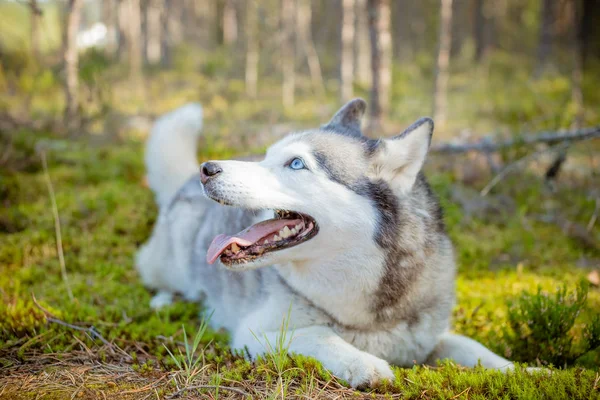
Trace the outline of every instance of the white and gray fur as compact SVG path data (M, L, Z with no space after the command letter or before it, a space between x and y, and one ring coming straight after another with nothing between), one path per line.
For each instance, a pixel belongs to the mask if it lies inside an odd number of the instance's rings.
M381 379L394 379L390 364L406 367L448 357L465 366L482 365L489 368L510 369L514 365L473 340L449 332L451 312L455 301L455 266L452 245L446 233L440 206L421 171L433 133L433 120L426 118L420 119L401 134L389 139L372 140L362 135L360 125L367 104L362 99L356 99L345 105L328 124L316 129L291 134L270 147L264 160L259 162L217 161L223 172L201 187L194 145L200 133L202 114L199 105L188 105L161 118L156 124L149 141L146 159L150 182L160 206L160 214L151 238L138 252L136 264L144 283L158 292L150 305L159 307L170 302L172 294L178 292L189 300L202 300L207 309L214 311L211 321L214 328L224 327L232 333L232 348L244 349L253 357L266 351L268 341L273 345L280 332L282 320L289 317L289 351L315 357L335 375L355 386L371 385ZM208 265L205 259L207 249L213 237L221 233L233 234L259 221L273 217L273 209L291 210L309 215L318 223L319 232L314 238L294 247L270 253L247 263L226 268L222 264ZM284 165L293 157L302 157L307 170L291 170ZM220 200L233 206L219 205Z

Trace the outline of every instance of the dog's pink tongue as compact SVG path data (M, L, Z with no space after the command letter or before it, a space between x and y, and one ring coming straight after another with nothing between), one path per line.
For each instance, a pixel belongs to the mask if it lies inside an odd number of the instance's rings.
M221 234L214 238L207 251L207 257L206 259L209 264L213 264L220 255L233 243L246 247L251 245L270 234L276 234L286 226L294 226L301 222L300 220L271 219L256 224L232 236Z

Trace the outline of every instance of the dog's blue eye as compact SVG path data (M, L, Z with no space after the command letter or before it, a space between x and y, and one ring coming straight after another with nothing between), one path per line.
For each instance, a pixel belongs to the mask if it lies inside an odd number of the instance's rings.
M304 163L302 159L298 158L294 158L289 164L289 167L292 169L297 170L304 169L306 168Z

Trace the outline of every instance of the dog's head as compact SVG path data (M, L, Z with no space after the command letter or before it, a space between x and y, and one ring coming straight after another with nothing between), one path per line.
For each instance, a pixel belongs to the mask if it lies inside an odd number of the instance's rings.
M428 118L420 119L400 135L387 139L372 140L362 135L360 126L367 104L361 99L355 99L343 106L327 124L317 129L291 134L269 148L262 162L212 161L201 164L201 179L207 196L221 204L255 210L269 209L274 211L274 218L258 223L234 235L220 235L215 238L208 251L207 260L212 264L218 257L226 267L233 269L247 269L290 262L304 262L314 260L333 259L342 254L354 254L358 257L367 256L356 252L356 246L362 241L382 246L391 245L399 223L397 209L405 197L410 195L426 157L433 130L433 121Z

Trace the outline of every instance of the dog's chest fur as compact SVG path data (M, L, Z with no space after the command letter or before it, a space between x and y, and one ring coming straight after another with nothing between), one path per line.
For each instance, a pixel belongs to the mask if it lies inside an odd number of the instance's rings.
M304 315L294 315L294 320L298 325L318 323L331 326L346 340L360 349L402 365L412 365L413 361L422 362L422 358L432 350L436 336L448 328L450 311L453 303L453 289L454 267L449 240L443 236L439 237L439 251L430 253L417 249L413 254L409 266L401 263L410 261L401 259L396 268L419 268L416 274L397 270L393 274L374 267L383 263L387 255L372 242L372 252L348 253L345 258L331 261L324 259L322 265L283 265L248 271L229 271L219 265L207 265L204 259L207 245L216 233L241 229L254 221L262 219L267 215L237 209L225 208L195 196L191 202L183 196L177 200L186 207L193 205L195 211L171 221L174 231L184 221L189 226L189 218L194 218L197 226L188 233L194 236L193 245L187 251L191 251L190 268L194 283L204 294L205 306L215 310L211 324L216 328L223 327L233 332L239 329L246 316L272 301L289 306L292 302L303 306L293 311ZM265 314L272 313L273 330L277 328L288 309L264 309ZM411 240L414 247L426 239L412 233ZM391 288L397 288L396 298L381 298ZM411 277L410 281L394 282L407 276ZM395 354L388 354L391 348L397 349Z

